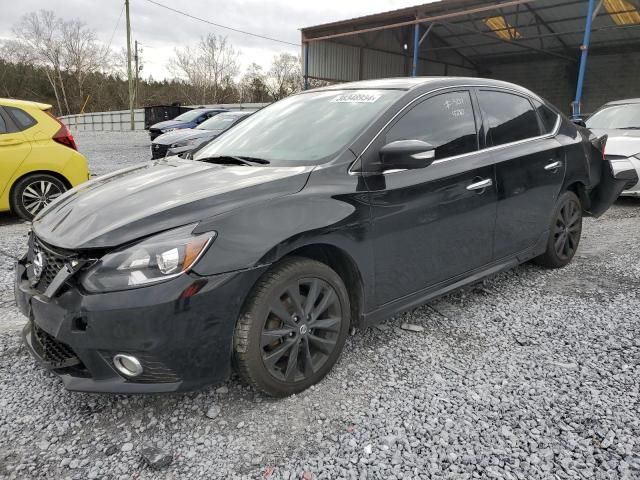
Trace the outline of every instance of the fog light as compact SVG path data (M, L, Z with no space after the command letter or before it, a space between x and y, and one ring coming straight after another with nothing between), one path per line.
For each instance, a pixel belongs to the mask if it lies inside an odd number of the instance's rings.
M124 354L118 354L113 357L113 362L116 369L122 374L128 377L135 377L140 375L143 371L141 364L138 359L133 356Z

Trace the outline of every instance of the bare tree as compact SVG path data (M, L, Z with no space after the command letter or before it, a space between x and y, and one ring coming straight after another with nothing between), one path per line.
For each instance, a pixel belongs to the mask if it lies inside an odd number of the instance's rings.
M13 31L19 42L32 51L37 65L43 68L56 98L59 112L63 112L62 105L63 100L69 114L70 110L62 77L62 21L56 17L53 11L41 10L37 12L32 12L22 17L20 23L15 26Z
M200 40L197 46L193 47L188 46L181 49L176 49L174 58L170 60L168 67L171 72L195 90L195 96L189 100L195 103L206 103L209 99L214 103L218 102L222 87L230 81L238 72L238 53L227 41L226 37L219 37L213 34L209 34Z
M266 76L261 65L252 62L248 67L239 83L238 88L241 102L264 102L268 100L269 94L266 84Z
M302 86L301 61L299 57L288 53L283 53L274 57L272 64L267 76L267 86L269 93L274 100L278 100L301 90Z
M63 65L67 73L75 78L77 90L76 107L82 105L85 96L84 87L87 76L98 71L105 64L106 56L106 51L97 41L94 32L86 27L84 23L78 20L62 21L62 59Z

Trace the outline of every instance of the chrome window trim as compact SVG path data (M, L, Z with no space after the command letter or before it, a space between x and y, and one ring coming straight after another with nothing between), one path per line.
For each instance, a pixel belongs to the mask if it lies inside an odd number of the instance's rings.
M506 87L482 85L455 85L457 86L443 87L426 92L413 99L404 106L377 132L369 143L365 147L361 153L352 163L348 170L348 175L357 175L365 172L352 170L353 166L358 162L385 129L392 123L408 108L416 102L424 97L440 91L447 90L478 88L483 88L493 90L501 90L521 96L531 101L532 97L517 90ZM489 152L542 139L553 138L558 134L561 123L561 115L556 113L557 117L554 129L549 133L542 135L495 146L482 148L475 151L436 160L431 164L437 164L447 162L451 160L462 158L481 153ZM382 172L383 175L408 171L405 169L394 169L386 172ZM537 100L544 104L539 98Z

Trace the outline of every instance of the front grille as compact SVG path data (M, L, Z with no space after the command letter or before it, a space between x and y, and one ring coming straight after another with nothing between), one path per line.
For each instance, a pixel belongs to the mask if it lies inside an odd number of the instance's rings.
M152 157L153 159L164 158L166 155L169 148L169 145L160 144L156 143L153 143L151 147Z
M54 368L63 368L82 364L74 352L68 345L59 341L38 326L32 322L32 335L34 347L41 357Z
M163 133L159 130L155 129L151 129L149 130L150 138L152 141L156 138L162 134Z
M60 270L64 267L66 262L70 260L71 256L69 253L57 252L46 246L34 236L33 241L33 259L41 252L44 261L44 265L39 279L35 285L36 289L41 292L44 292L52 282Z

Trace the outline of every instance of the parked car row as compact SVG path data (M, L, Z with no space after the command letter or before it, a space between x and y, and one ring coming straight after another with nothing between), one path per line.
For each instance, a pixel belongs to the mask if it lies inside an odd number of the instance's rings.
M607 138L575 125L545 100L523 87L489 79L428 77L387 79L330 86L290 96L259 111L196 151L192 161L175 156L135 166L93 180L58 197L35 217L26 255L16 265L15 301L28 320L22 335L29 350L45 366L59 375L70 391L143 393L191 390L227 379L233 364L243 380L269 395L282 396L302 391L322 379L337 362L351 327L366 327L439 296L530 260L553 269L569 264L579 248L583 215L597 217L606 211L622 190L635 186L639 179L631 164L604 157Z
M183 155L196 149L202 145L212 140L253 113L253 111L229 111L223 110L218 112L193 128L185 128L175 129L154 138L152 142L151 150L153 159L161 158L170 155Z

